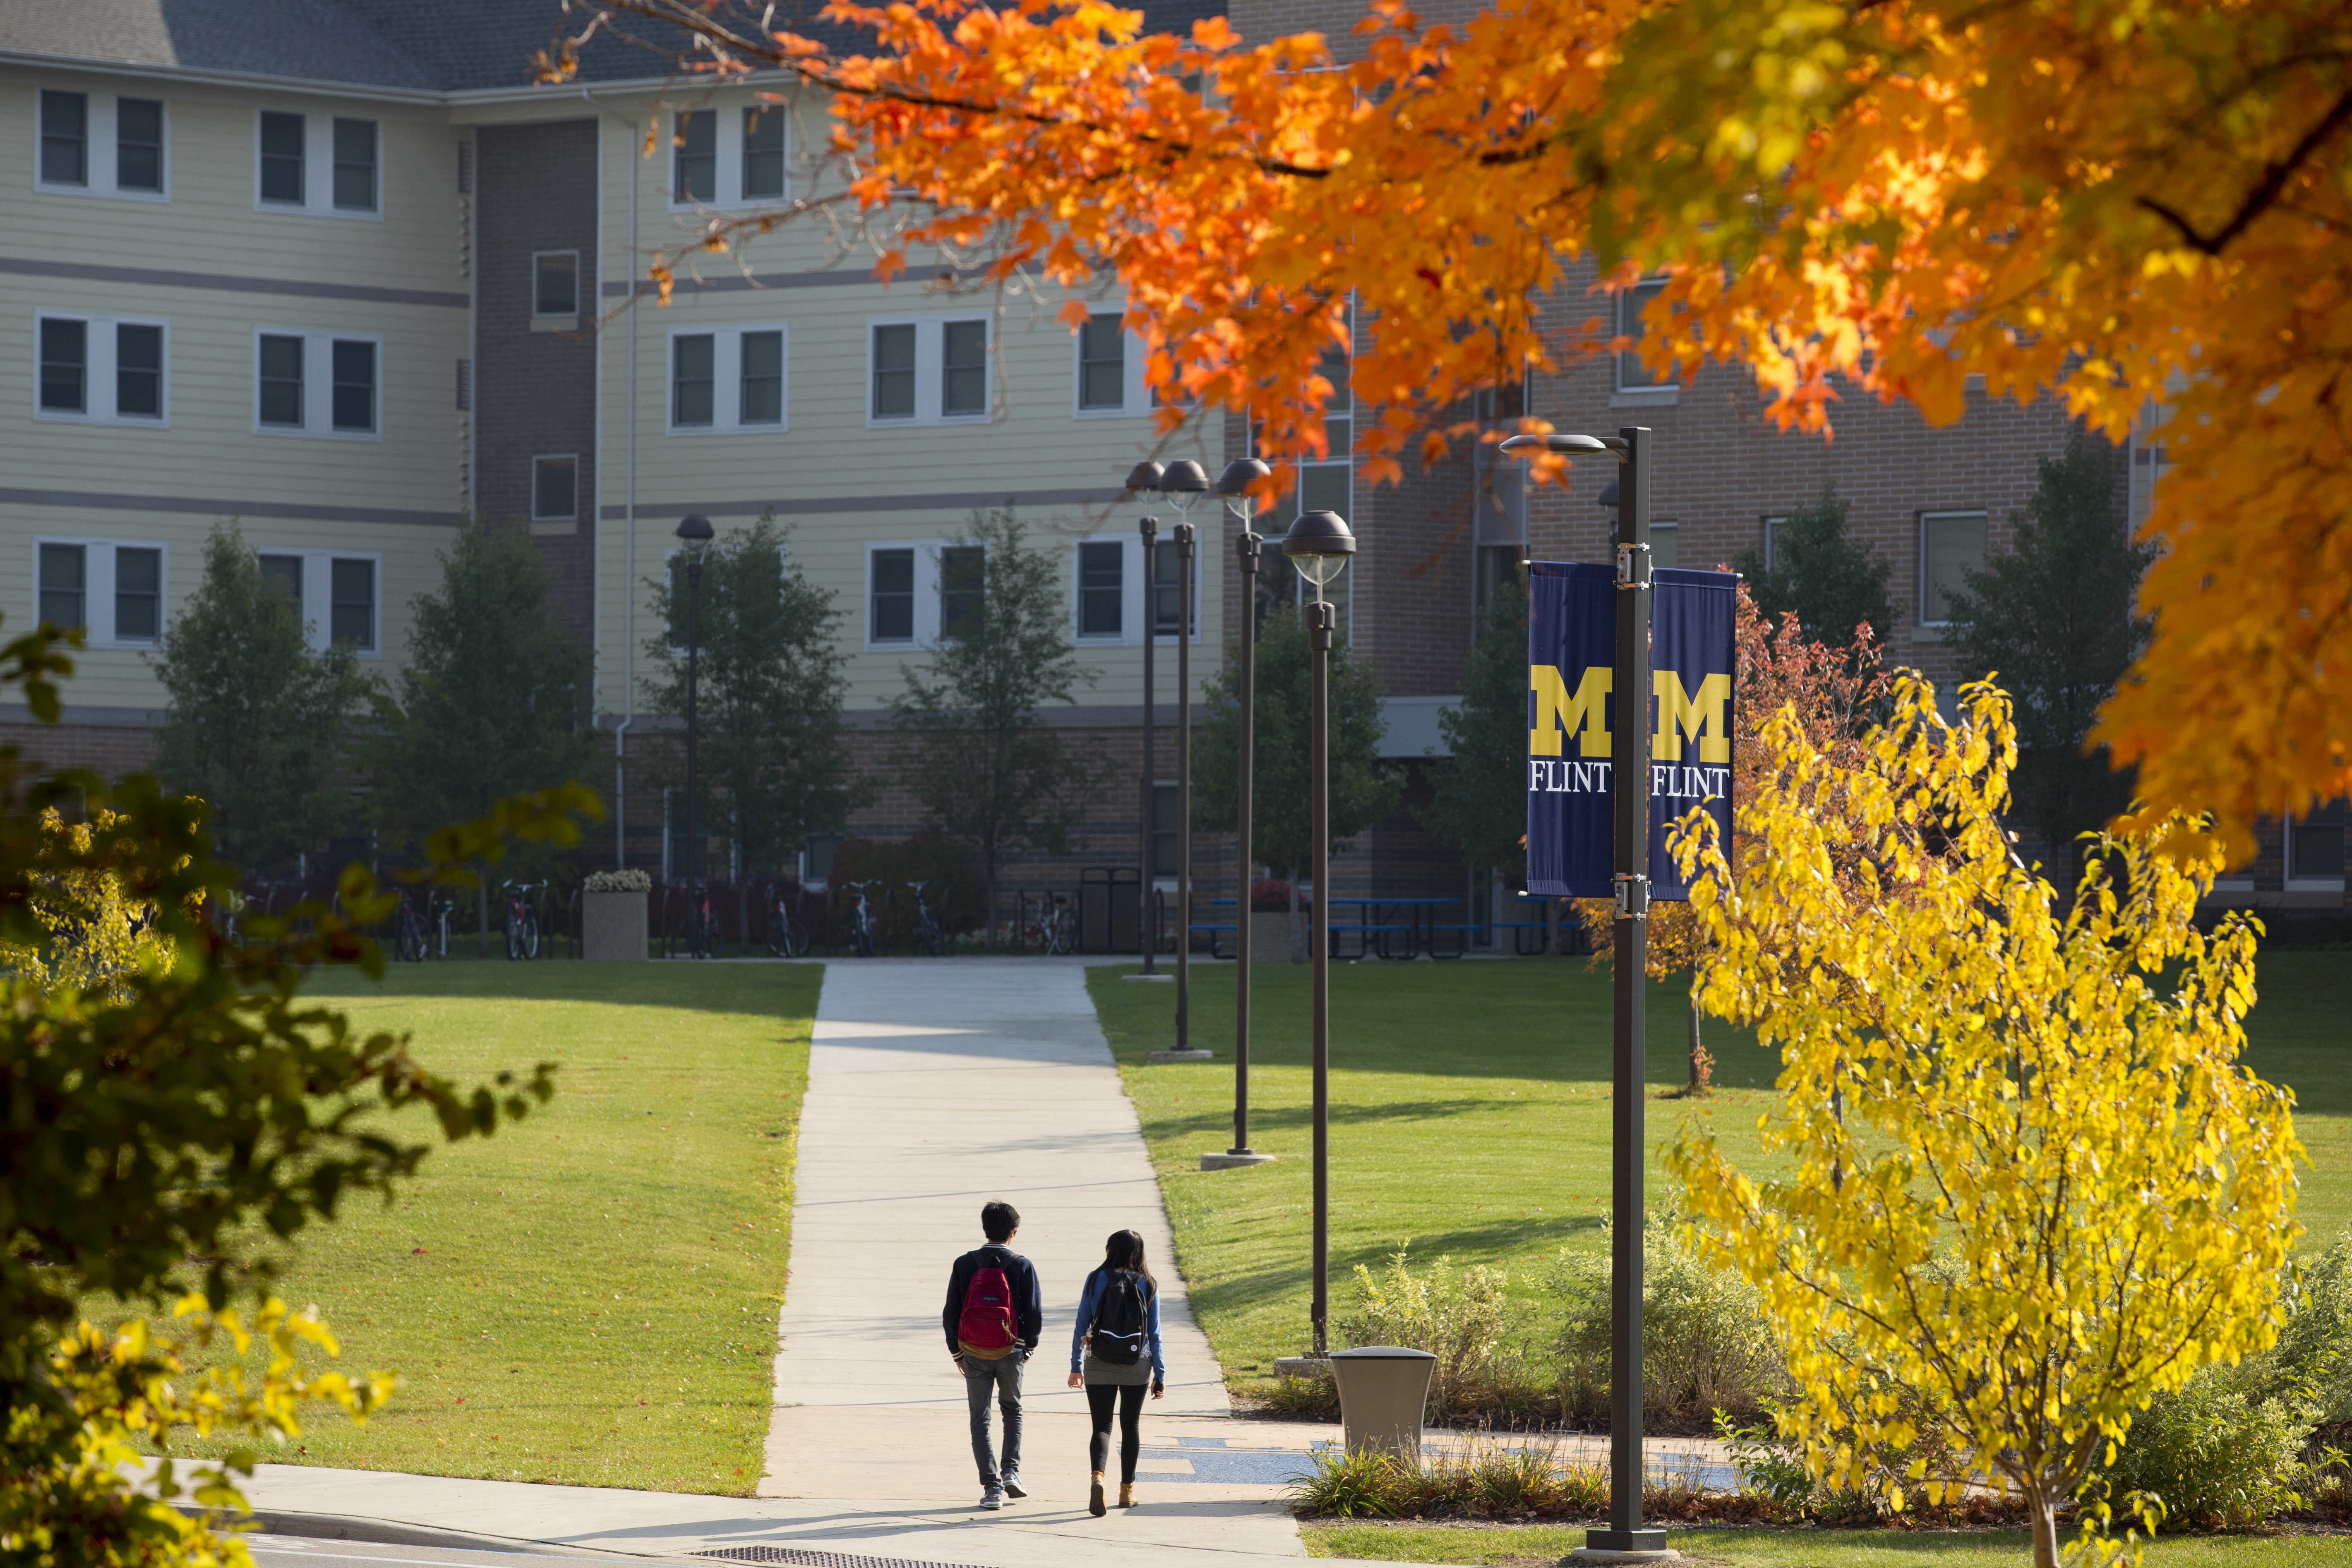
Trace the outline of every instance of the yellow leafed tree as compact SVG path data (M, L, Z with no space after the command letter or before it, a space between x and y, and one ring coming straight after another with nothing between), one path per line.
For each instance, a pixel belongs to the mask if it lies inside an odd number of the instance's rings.
M1799 1394L1786 1409L1815 1476L1851 1486L1890 1451L1907 1455L1911 1480L1932 1500L1970 1483L2000 1486L2028 1505L2038 1568L2058 1563L2054 1517L2152 1395L2270 1344L2283 1318L2275 1281L2295 1234L2292 1096L2242 1065L2243 1019L2254 1002L2255 926L2236 915L2204 935L2191 918L2221 853L2178 818L2099 844L2070 905L2015 857L1999 820L2016 749L2008 698L1988 684L1969 687L1957 725L1938 718L1931 685L1909 673L1897 676L1894 716L1850 764L1827 757L1785 710L1764 726L1765 779L1737 816L1749 852L1727 873L1703 825L1682 829L1675 851L1719 867L1694 894L1709 936L1698 983L1707 1010L1749 1025L1784 1063L1762 1147L1788 1174L1762 1181L1734 1168L1702 1126L1686 1130L1669 1155L1714 1247L1759 1288L1787 1345ZM1835 768L1841 810L1815 811Z

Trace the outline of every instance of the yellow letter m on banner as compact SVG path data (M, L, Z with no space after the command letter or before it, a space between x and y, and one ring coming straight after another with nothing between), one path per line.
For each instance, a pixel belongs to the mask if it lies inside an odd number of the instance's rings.
M1572 698L1557 666L1532 664L1529 673L1529 690L1535 700L1528 749L1530 756L1560 757L1563 737L1577 737L1580 756L1589 758L1612 757L1612 737L1607 723L1605 700L1612 691L1613 673L1605 665L1586 666Z
M1696 694L1686 694L1677 672L1663 668L1654 672L1654 685L1657 704L1657 728L1654 739L1654 757L1661 761L1681 761L1685 733L1698 743L1697 761L1703 764L1728 764L1731 760L1731 745L1727 731L1727 710L1732 692L1731 678L1727 673L1708 674L1700 680Z

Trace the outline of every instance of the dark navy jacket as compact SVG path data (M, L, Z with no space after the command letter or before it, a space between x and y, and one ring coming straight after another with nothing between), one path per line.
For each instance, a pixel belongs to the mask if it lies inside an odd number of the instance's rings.
M1042 1300L1039 1280L1032 1262L1000 1244L991 1243L958 1258L951 1271L942 1318L947 1346L951 1355L961 1357L959 1326L967 1288L981 1268L993 1265L1003 1271L1011 1289L1024 1357L1034 1351L1042 1337Z

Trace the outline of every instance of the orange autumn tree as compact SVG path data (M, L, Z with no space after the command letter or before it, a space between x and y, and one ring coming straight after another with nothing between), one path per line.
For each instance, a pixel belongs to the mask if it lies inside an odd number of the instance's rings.
M1560 294L1571 264L1597 263L1610 287L1664 272L1639 350L1656 367L1746 363L1782 427L1827 434L1842 395L1908 401L1937 423L1957 419L1971 376L1994 396L2051 397L2113 440L2154 406L2171 467L2146 530L2166 548L2145 589L2158 630L2095 737L2134 763L2150 808L2212 807L2231 852L2243 854L2254 816L2352 789L2352 760L2333 701L2352 673L2352 7L2314 0L1504 0L1462 26L1427 26L1395 0L1375 0L1344 63L1319 35L1244 41L1220 17L1182 37L1140 35L1141 13L1086 0L899 0L886 6L835 0L824 14L873 40L852 57L784 31L755 0L568 0L582 30L656 23L691 71L782 70L833 95L837 142L869 206L913 206L884 271L942 246L990 255L1000 280L1034 272L1069 287L1115 277L1150 349L1150 380L1256 417L1270 456L1321 453L1322 350L1343 339L1349 298L1367 327L1352 371L1365 477L1395 479L1402 456L1446 445L1431 423L1468 392L1610 348L1595 317ZM759 215L714 218L701 243L724 251ZM571 68L570 38L543 61L551 79Z

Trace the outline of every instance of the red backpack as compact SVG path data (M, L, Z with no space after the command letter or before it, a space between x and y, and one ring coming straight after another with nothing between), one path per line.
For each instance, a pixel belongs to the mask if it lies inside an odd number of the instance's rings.
M1010 1353L1017 1342L1016 1321L1009 1281L1003 1269L985 1264L978 1269L967 1288L958 1324L959 1341L965 1351L986 1360L999 1359Z

